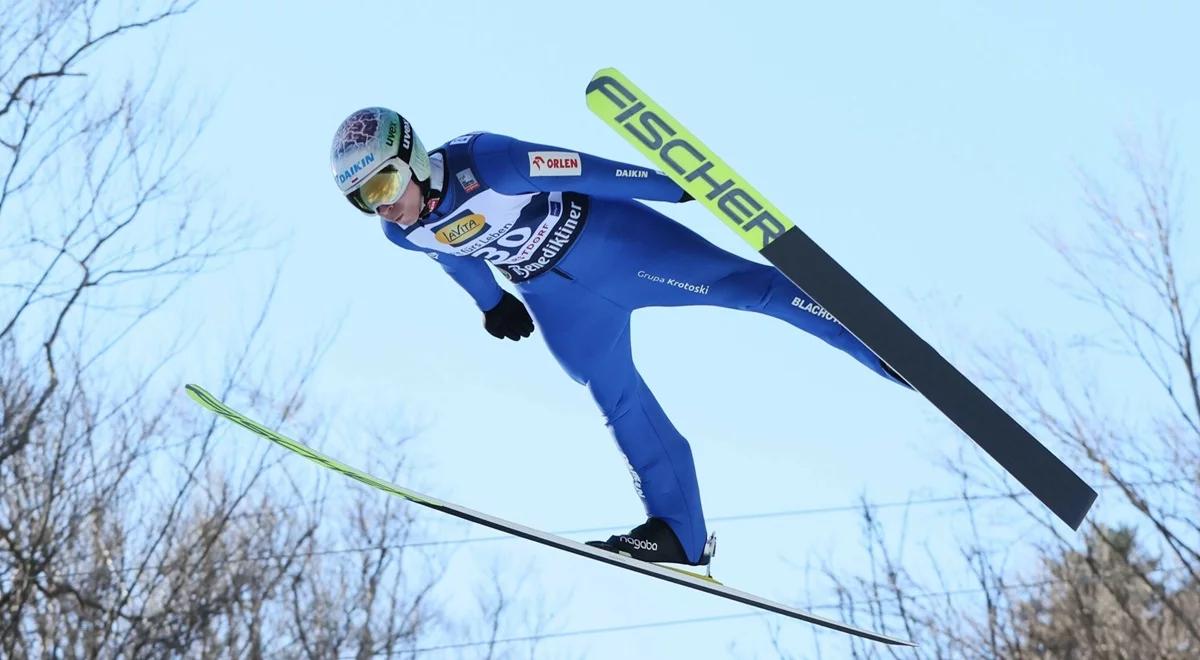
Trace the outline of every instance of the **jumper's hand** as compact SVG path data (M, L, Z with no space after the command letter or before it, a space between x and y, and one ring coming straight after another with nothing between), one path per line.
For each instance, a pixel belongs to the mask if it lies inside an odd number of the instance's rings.
M488 333L499 339L507 338L516 341L531 335L534 329L533 321L524 304L510 293L504 292L500 302L494 307L484 313L484 326Z

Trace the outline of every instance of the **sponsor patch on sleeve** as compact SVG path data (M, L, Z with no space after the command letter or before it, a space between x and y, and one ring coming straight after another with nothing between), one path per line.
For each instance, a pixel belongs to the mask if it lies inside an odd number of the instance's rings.
M470 141L474 137L480 133L477 131L475 132L467 133L452 140L447 144L454 145L463 144Z
M649 170L635 169L617 168L616 171L616 177L635 178L649 178Z
M470 168L458 171L456 175L465 192L470 193L478 189L480 185L474 175Z
M580 153L575 152L555 151L532 151L528 153L530 169L529 176L579 176L582 172Z

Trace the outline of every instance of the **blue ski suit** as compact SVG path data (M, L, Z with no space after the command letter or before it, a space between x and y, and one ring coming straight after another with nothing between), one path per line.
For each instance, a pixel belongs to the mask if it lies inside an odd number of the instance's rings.
M655 306L711 305L768 314L816 336L892 381L876 356L809 297L775 269L723 251L689 229L634 199L679 202L684 190L658 171L551 146L529 143L496 134L472 132L431 151L433 211L408 228L380 219L384 233L396 246L428 253L486 311L497 305L503 293L488 268L488 262L513 282L539 327L549 349L572 379L588 387L630 466L634 484L649 516L663 518L675 532L692 562L698 560L706 539L706 530L690 445L668 418L635 367L631 350L630 317L634 309Z

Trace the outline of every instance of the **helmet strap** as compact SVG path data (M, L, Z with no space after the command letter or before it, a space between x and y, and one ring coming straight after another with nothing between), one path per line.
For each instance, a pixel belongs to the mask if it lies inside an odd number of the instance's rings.
M431 176L423 181L415 179L422 192L423 207L419 217L423 219L436 209L442 200L445 177L443 154L439 152L430 153Z

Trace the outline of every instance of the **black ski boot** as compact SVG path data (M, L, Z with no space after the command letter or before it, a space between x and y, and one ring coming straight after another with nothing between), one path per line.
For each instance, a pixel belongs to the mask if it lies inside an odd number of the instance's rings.
M680 564L690 566L707 566L715 552L715 534L709 536L698 562L689 561L675 533L666 522L658 518L649 518L646 522L636 527L627 534L610 536L607 541L590 541L586 544L647 562Z
M906 387L911 390L914 389L909 383L884 361L879 360L879 364L886 373L898 383Z

